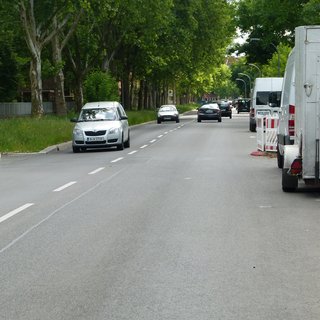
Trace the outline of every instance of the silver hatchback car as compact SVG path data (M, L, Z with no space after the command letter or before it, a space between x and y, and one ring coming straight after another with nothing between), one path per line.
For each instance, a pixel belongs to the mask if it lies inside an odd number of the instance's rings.
M118 150L122 150L125 148L130 147L130 133L127 116L124 109L120 103L115 101L104 101L100 102L91 102L84 105L81 110L79 117L76 119L71 119L72 122L76 122L73 132L72 147L75 153L82 151L84 151L89 148L102 148L117 147Z

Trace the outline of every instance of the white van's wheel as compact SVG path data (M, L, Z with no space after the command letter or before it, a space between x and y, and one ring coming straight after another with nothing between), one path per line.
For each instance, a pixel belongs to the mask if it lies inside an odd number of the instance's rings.
M293 192L298 186L298 177L294 176L288 174L289 169L285 168L286 169L282 169L282 190L285 192Z

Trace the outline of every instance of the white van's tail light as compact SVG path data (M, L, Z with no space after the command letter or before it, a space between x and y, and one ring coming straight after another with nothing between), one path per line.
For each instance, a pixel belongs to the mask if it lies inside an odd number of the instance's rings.
M302 159L298 158L300 159L295 159L291 165L290 171L291 175L300 175L302 171Z
M288 126L289 136L291 137L295 135L295 106L293 105L289 105L289 115Z

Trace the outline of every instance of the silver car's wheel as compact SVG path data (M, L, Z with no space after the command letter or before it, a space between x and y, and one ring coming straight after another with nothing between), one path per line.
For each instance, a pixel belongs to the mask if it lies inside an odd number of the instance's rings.
M128 138L127 141L124 142L124 146L125 148L129 148L130 146L130 134L128 134Z
M79 153L80 151L80 147L73 146L72 148L74 153Z
M121 143L117 145L117 150L124 150L124 146L123 135L122 136Z

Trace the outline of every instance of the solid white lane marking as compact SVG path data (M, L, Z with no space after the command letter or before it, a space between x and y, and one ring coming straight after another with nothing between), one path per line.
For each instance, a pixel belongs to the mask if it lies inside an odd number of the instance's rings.
M6 220L17 214L35 204L33 203L28 203L12 211L1 217L0 218L0 223L1 223Z
M136 150L129 152L128 155L131 155L138 152L139 151Z
M149 142L152 143L153 143L157 140L155 139L154 139Z
M139 148L142 149L143 149L147 147L149 145L144 145Z
M158 138L164 137L163 136L163 135L159 135Z
M116 159L112 161L111 162L111 163L115 163L124 159L123 157L120 157Z
M76 181L72 181L52 191L55 192L59 192L67 188L76 183L77 183Z
M97 169L87 174L91 175L95 174L105 169L105 167L101 167Z

